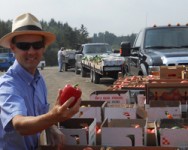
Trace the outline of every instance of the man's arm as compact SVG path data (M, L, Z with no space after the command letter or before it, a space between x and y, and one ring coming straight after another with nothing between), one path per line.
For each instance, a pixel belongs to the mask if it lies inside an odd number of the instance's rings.
M69 105L73 102L74 98L71 98L62 105L59 104L58 100L52 109L47 113L42 115L36 116L23 116L19 115L15 116L12 120L13 127L22 135L30 135L35 134L42 131L42 130L46 129L55 124L66 120L70 118L76 113L79 111L80 103L81 99L79 99L75 105L73 107L69 108Z

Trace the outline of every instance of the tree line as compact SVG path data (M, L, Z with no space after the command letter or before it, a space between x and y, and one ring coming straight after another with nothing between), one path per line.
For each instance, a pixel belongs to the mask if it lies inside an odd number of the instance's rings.
M88 43L90 42L94 43L99 42L99 43L103 42L107 43L111 45L113 49L119 49L120 47L120 43L123 41L129 41L132 45L137 34L133 33L131 35L123 36L119 36L119 37L114 34L107 31L98 33L94 33L92 37L89 37L89 32L88 32L86 27L82 24L80 28L73 28L67 23L63 23L59 21L54 21L56 20L52 19L48 22L44 20L40 21L42 26L45 31L53 32L56 36L56 41L46 49L44 56L45 61L47 66L53 66L57 65L57 52L62 46L68 49L79 49L79 46L84 43ZM11 32L12 25L12 21L10 20L6 21L0 20L0 37L1 37L10 32Z

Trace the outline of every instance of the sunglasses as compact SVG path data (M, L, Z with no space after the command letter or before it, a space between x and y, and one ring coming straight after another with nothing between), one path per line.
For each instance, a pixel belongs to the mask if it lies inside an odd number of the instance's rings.
M44 48L44 41L39 41L31 43L27 42L19 42L15 43L16 47L21 50L26 51L28 51L31 47L32 46L34 50L38 50L42 48Z

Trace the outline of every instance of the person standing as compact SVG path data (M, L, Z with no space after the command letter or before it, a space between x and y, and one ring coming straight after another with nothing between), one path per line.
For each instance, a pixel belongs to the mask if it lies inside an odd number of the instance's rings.
M34 150L38 148L39 141L39 137L42 131L45 130L49 131L54 138L54 141L52 138L51 144L58 145L60 148L63 144L64 138L63 133L59 131L56 125L58 122L62 122L70 118L79 111L81 99L80 97L79 99L73 107L69 108L69 107L74 100L74 97L72 97L66 101L63 105L60 105L60 97L62 90L57 93L57 97L56 102L53 107L49 110L49 104L47 100L47 88L44 80L37 67L42 57L45 52L45 48L55 41L55 35L49 32L43 31L41 25L39 21L36 17L29 13L25 13L17 17L13 21L12 28L12 32L7 34L0 39L0 45L7 48L10 48L15 55L16 60L14 61L13 65L9 68L7 72L0 77L0 149L7 150Z
M61 47L59 51L58 49L58 57L57 55L58 59L59 72L62 72L63 66L63 53L64 47Z

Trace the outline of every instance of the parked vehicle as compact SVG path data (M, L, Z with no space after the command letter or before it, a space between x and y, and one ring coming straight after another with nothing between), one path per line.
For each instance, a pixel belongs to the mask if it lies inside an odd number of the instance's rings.
M124 61L125 61L123 57L122 56L121 58L119 53L113 53L113 52L109 44L105 43L86 43L88 44L84 44L81 46L80 53L75 56L76 61L75 66L75 70L76 74L80 74L81 72L81 76L84 77L88 74L90 74L91 82L93 82L97 84L100 83L100 78L105 77L110 77L116 79L118 78L118 72L122 72L124 65Z
M2 52L4 53L0 53L0 70L3 71L7 71L10 66L14 63L15 59L14 54L10 52Z
M41 60L38 65L38 69L39 67L42 71L46 65L46 64L45 60Z
M168 25L170 26L160 26L148 27L141 30L134 42L133 47L131 47L129 42L122 42L121 45L121 51L123 52L120 54L126 58L126 65L125 70L126 74L131 75L149 75L152 71L153 70L158 70L160 66L171 66L184 65L188 65L188 26L179 26L181 25L174 26Z
M63 51L63 70L66 71L71 68L75 68L75 58L76 50L68 49L67 49Z

